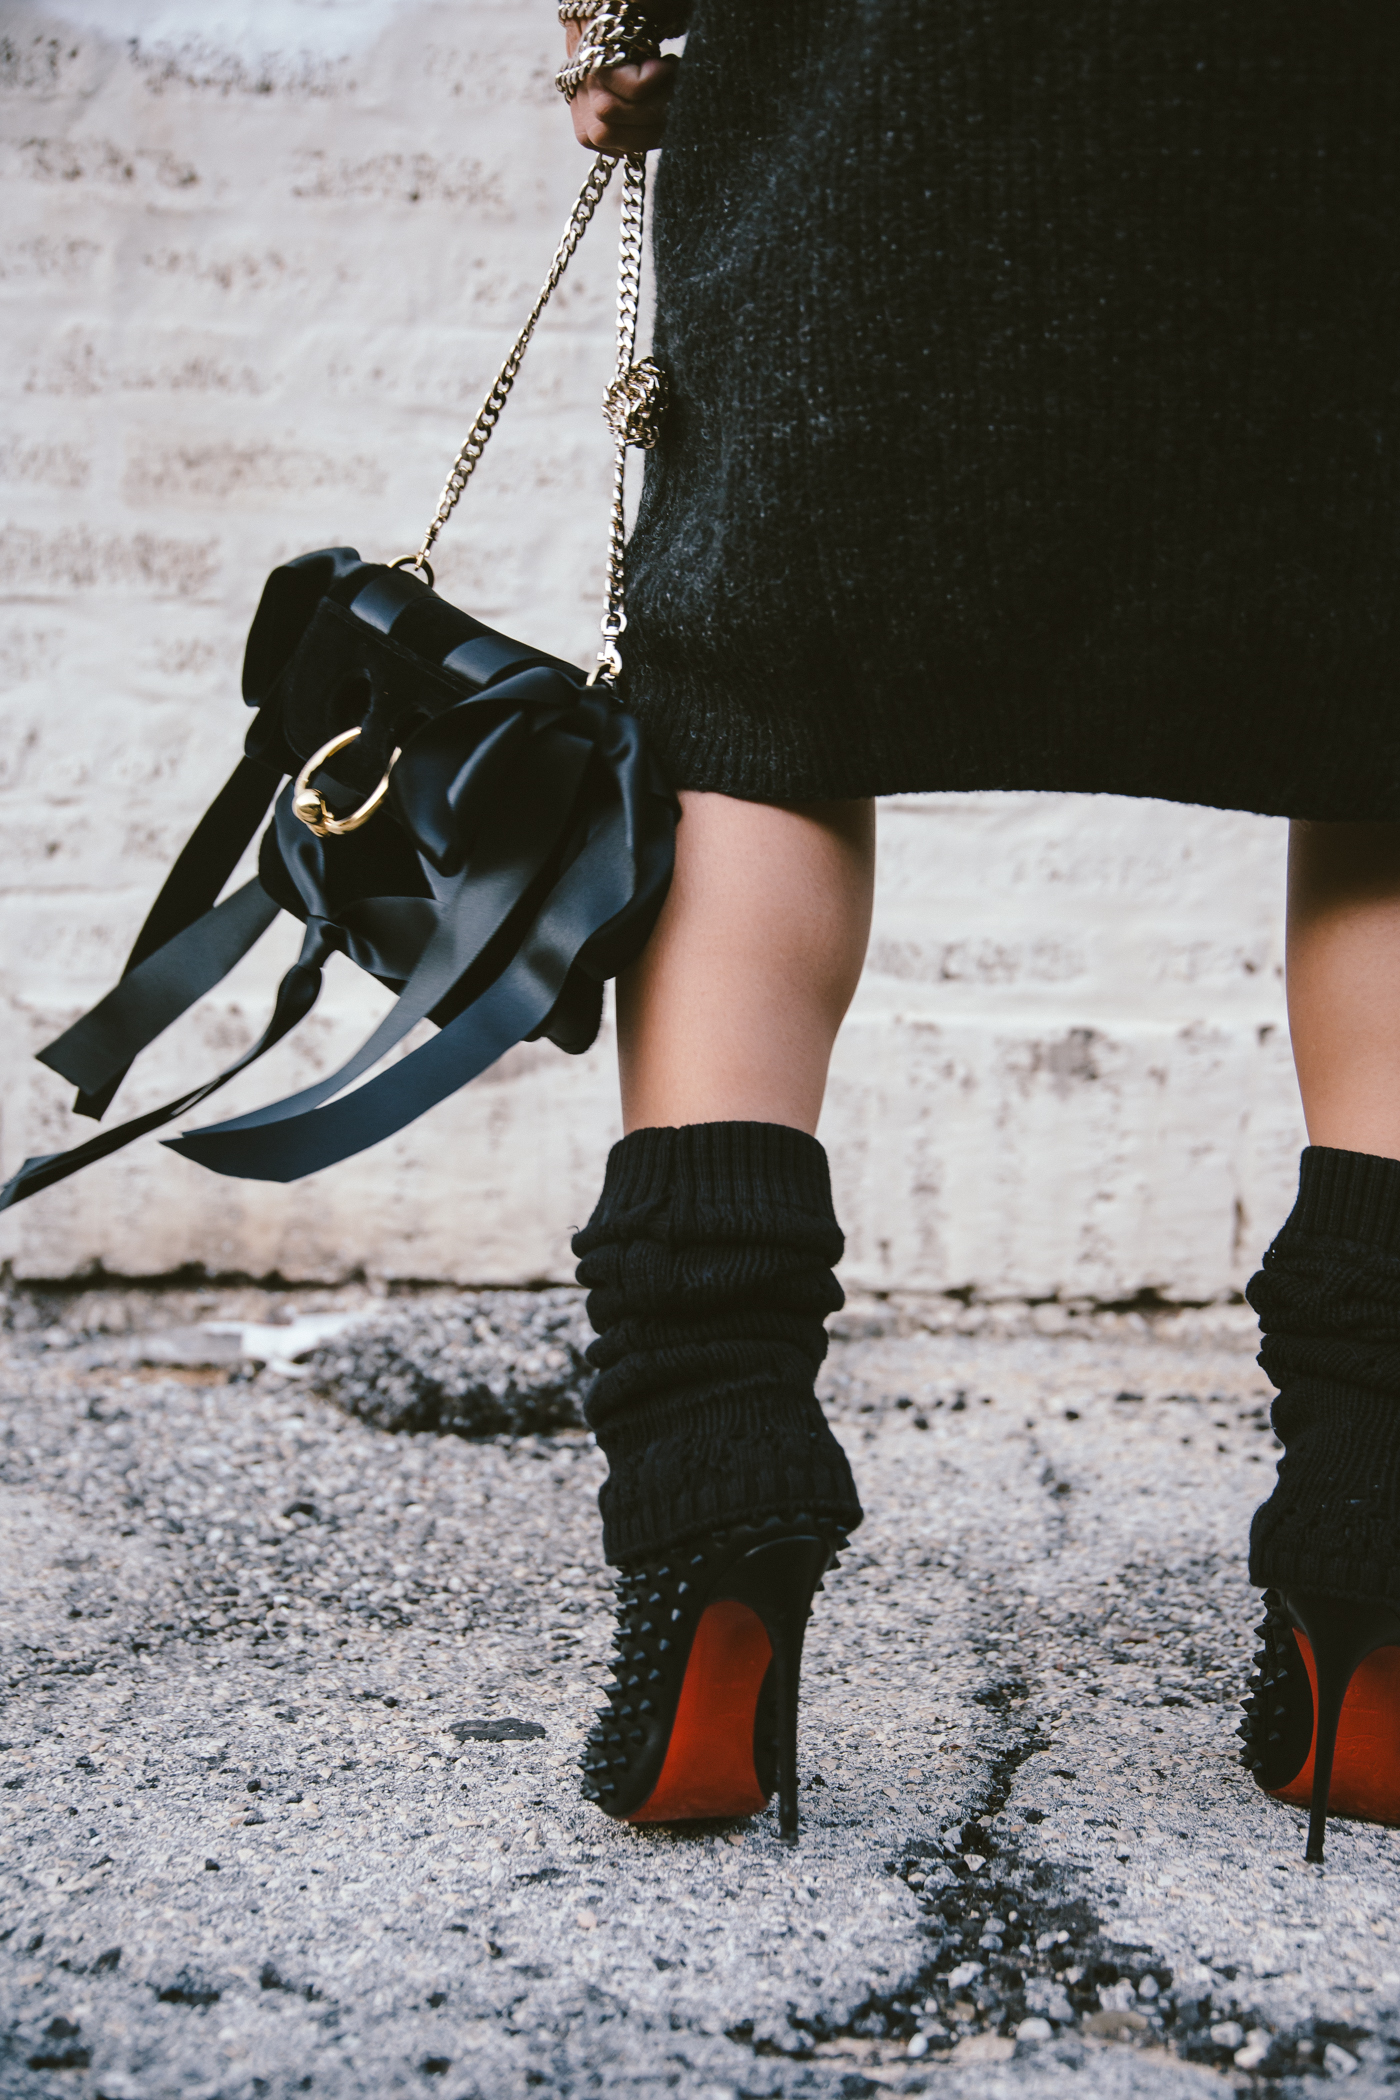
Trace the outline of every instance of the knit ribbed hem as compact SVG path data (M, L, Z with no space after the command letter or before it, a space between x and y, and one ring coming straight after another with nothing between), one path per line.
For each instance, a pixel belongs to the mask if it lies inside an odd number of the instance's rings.
M799 1245L812 1244L812 1233L831 1242L825 1258L837 1261L845 1245L835 1220L826 1154L818 1140L790 1126L751 1122L717 1122L685 1126L641 1128L625 1136L610 1151L602 1194L592 1219L571 1240L576 1256L616 1238L657 1238L675 1245L742 1239L753 1234L764 1245L799 1232Z
M1375 1155L1311 1146L1301 1154L1299 1189L1294 1208L1275 1245L1285 1245L1293 1234L1300 1233L1363 1244L1370 1250L1389 1255L1400 1255L1400 1161Z
M760 1396L745 1394L708 1398L681 1411L665 1403L635 1410L629 1421L598 1440L606 1446L611 1472L600 1493L604 1556L612 1564L651 1557L698 1535L741 1522L757 1522L772 1515L824 1517L850 1531L860 1523L863 1515L847 1459L813 1395L769 1390Z
M1249 1580L1253 1586L1365 1602L1385 1601L1400 1606L1400 1567L1337 1550L1306 1550L1291 1546L1284 1540L1267 1537L1257 1542L1252 1534L1249 1557ZM1268 1508L1268 1503L1255 1516L1255 1531Z

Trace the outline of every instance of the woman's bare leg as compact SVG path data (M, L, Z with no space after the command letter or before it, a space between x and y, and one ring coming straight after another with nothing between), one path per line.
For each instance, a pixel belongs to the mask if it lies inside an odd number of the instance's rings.
M683 792L674 881L656 929L642 957L618 981L619 1056L625 1129L737 1121L766 1122L815 1133L834 1039L858 982L869 932L874 870L875 821L873 801L836 801L783 806L743 801L719 794Z
M1293 822L1290 832L1288 903L1287 986L1293 1048L1309 1137L1313 1145L1400 1159L1400 824Z

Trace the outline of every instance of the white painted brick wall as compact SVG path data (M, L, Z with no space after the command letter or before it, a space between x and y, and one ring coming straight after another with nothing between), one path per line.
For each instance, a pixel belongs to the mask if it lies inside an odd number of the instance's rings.
M0 6L0 598L4 1170L90 1133L31 1053L107 987L171 855L236 756L245 721L236 690L242 638L266 570L304 548L348 541L383 559L415 545L451 454L536 286L584 167L549 81L557 37L547 0L59 0ZM838 1051L825 1129L850 1240L847 1280L867 1287L1123 1297L1145 1286L1192 1298L1238 1286L1287 1206L1301 1132L1284 1029L1280 963L1283 826L1259 818L1082 797L902 797L883 811L882 875L870 969ZM524 1046L456 1101L371 1154L289 1189L219 1180L147 1143L0 1220L0 1254L21 1277L176 1269L519 1281L568 1274L567 1233L587 1214L617 1117L607 1040L581 1061ZM613 213L608 208L560 294L487 462L443 548L441 588L482 616L584 662L595 616L610 458L596 405L609 360ZM128 1090L127 1114L173 1093L250 1041L292 943L285 927L152 1056ZM225 1097L229 1112L308 1081L366 1030L382 996L344 965L301 1034Z

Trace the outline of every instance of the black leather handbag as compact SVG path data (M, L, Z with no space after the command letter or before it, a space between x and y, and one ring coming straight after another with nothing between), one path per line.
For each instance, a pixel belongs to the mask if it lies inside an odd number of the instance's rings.
M638 954L654 924L670 882L678 805L620 699L626 446L654 444L665 384L652 360L634 361L645 190L645 157L624 161L617 372L604 405L617 442L607 604L593 676L490 629L436 595L428 556L493 431L537 321L618 165L600 155L591 168L538 299L456 460L419 553L391 565L366 562L350 547L311 553L272 571L248 635L243 698L257 710L241 760L177 860L111 993L38 1056L80 1089L74 1112L100 1120L136 1055L232 970L283 910L303 921L306 936L259 1041L226 1069L172 1101L63 1153L28 1160L0 1194L3 1209L191 1111L288 1034L314 1005L327 957L340 951L399 996L351 1060L317 1084L255 1112L166 1141L177 1152L228 1176L287 1182L376 1144L461 1087L519 1041L545 1036L570 1053L587 1049L598 1031L604 982ZM219 899L275 799L254 879ZM439 1032L371 1078L364 1078L424 1018Z

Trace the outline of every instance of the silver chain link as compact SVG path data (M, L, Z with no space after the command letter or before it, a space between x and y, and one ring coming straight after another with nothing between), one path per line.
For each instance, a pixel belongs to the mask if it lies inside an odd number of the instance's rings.
M600 625L603 642L590 682L615 683L622 669L617 643L625 628L625 466L628 446L650 449L656 444L667 392L665 374L652 358L635 361L645 223L646 156L638 152L623 159L623 188L619 248L616 369L604 398L604 416L615 436L612 509L610 524L605 611ZM455 508L497 424L538 321L593 216L618 163L612 157L597 155L578 197L543 286L453 464L418 552L393 564L422 572L432 585L431 549Z

